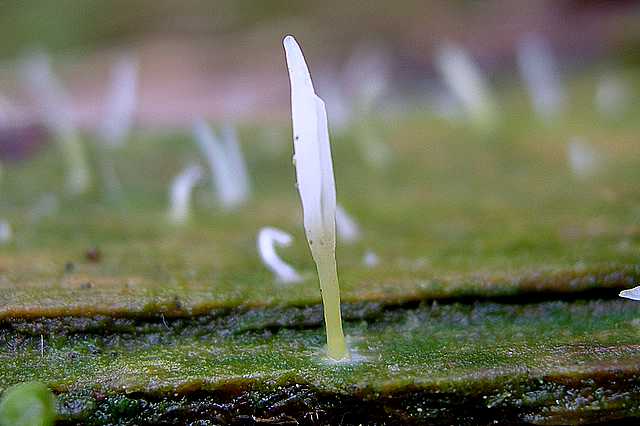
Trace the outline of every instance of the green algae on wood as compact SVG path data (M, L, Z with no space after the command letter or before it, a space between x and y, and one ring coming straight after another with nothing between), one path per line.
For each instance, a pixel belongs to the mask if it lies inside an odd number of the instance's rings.
M508 125L488 140L418 112L384 124L384 134L395 154L392 168L362 177L363 163L349 134L335 139L335 171L341 183L340 199L362 224L363 240L351 246L338 245L347 333L355 350L367 360L338 370L317 361L323 342L318 290L311 279L280 292L256 254L254 236L265 223L293 233L295 244L284 253L303 275L314 269L303 242L287 141L266 149L258 129L244 128L252 148L246 151L257 194L238 214L227 215L207 204L210 186L195 190L193 221L181 229L166 228L166 191L170 176L194 159L193 147L182 134L151 138L143 136L115 155L125 191L119 203L106 202L97 191L76 199L65 199L56 215L37 219L31 210L36 196L60 189L65 174L50 146L25 167L9 163L0 204L15 229L15 241L0 248L0 389L25 380L43 380L57 392L65 420L97 424L183 415L258 416L261 420L286 421L287 412L338 424L340 407L366 407L354 416L368 412L396 416L404 423L443 420L448 423L507 419L544 424L593 422L638 416L638 305L620 300L581 302L579 298L606 299L638 283L640 236L637 217L640 154L637 148L638 121L623 120L615 125L600 124L583 105L568 113L567 124L543 130L532 126L523 107L507 99ZM609 157L596 179L575 181L566 163L564 141L578 130ZM360 262L366 248L379 254L380 264L370 269ZM575 300L518 306L533 299L555 299ZM98 245L103 257L93 260L87 250ZM516 302L512 307L491 302Z
M211 401L248 397L252 394L277 395L279 387L300 386L306 390L310 413L315 409L334 414L350 401L389 402L400 418L455 420L456 413L467 401L474 407L466 416L499 416L501 412L523 421L576 423L586 419L606 419L640 415L640 327L640 305L623 299L511 305L488 303L440 305L422 305L412 309L372 308L358 319L355 312L345 328L351 347L363 361L345 365L330 364L318 358L323 342L319 310L310 323L308 314L290 318L288 323L270 326L259 320L260 311L251 311L243 316L167 320L154 323L132 322L122 328L102 327L76 332L46 327L51 320L44 319L39 332L44 334L44 357L37 330L14 328L7 321L2 326L0 361L0 389L23 380L42 380L71 405L87 407L81 417L93 419L120 398L128 398L135 407L128 416L141 415L144 405L163 400L170 407L204 404L208 395L219 395ZM284 412L304 403L297 400L282 403ZM62 415L73 417L69 407Z
M381 301L397 302L455 296L477 297L523 292L580 290L604 285L618 290L634 286L640 242L636 213L640 157L635 149L636 124L627 122L604 132L594 122L583 129L610 159L596 179L584 182L573 179L564 159L564 143L569 130L560 128L537 132L535 138L527 127L504 130L492 143L476 140L472 134L423 117L405 117L388 130L398 165L362 180L363 163L349 137L335 138L334 156L342 203L358 218L364 234L360 243L337 246L340 274L344 302ZM171 177L198 155L183 135L140 139L115 154L125 193L120 203L109 202L96 192L79 199L65 199L56 215L35 221L30 214L35 196L62 187L65 172L55 160L56 150L50 146L27 166L7 164L0 205L14 228L15 242L0 248L0 316L38 316L112 314L122 316L199 314L213 309L252 306L304 305L319 303L319 294L311 279L282 292L274 291L271 275L262 264L255 249L254 236L263 225L275 226L294 235L294 245L282 253L302 275L314 270L304 243L286 139L277 153L267 154L253 130L252 149L244 150L256 185L255 196L244 208L231 216L206 204L213 188L206 185L195 190L193 221L180 229L166 227L166 190ZM372 269L361 263L366 249L374 249L381 262ZM98 263L86 260L85 251L98 245L104 255Z

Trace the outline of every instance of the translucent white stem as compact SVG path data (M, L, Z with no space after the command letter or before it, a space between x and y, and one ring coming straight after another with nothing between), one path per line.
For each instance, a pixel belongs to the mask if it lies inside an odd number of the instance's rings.
M125 56L118 61L113 67L111 75L111 80L107 95L103 120L99 132L101 138L107 146L114 148L122 146L127 140L132 124L137 102L138 63L135 59L129 56Z
M323 304L324 319L327 337L327 353L329 357L335 360L345 359L350 357L346 344L342 327L340 300L340 292L335 257L332 252L314 256L318 271Z
M292 241L291 235L278 229L269 227L264 227L259 232L257 242L259 255L265 265L274 275L276 280L283 283L292 283L301 282L302 278L291 265L288 264L279 257L275 250L276 246L286 247L291 245Z
M0 219L0 244L5 244L11 241L12 237L12 230L10 225L8 221L4 219ZM0 163L0 181L2 180L3 168Z
M105 189L110 198L118 198L122 192L122 186L117 172L112 150L124 146L129 135L137 103L137 82L138 66L136 61L131 56L124 56L112 67L111 80L106 97L103 119L97 133L102 143L99 147L99 164Z
M338 237L344 242L349 244L357 242L361 236L360 228L358 224L345 210L339 203L336 208L336 225Z
M49 129L55 136L59 144L64 158L68 165L67 178L67 190L73 194L81 194L87 191L91 183L91 175L83 147L77 133L73 120L73 114L70 101L67 94L53 72L47 55L40 53L32 56L25 61L23 74L27 88L39 107L42 118Z
M517 56L519 68L528 90L534 110L543 120L548 121L559 115L563 107L565 97L560 82L550 47L542 37L536 34L529 34L522 39L518 47Z
M249 196L249 192L247 184L246 169L236 139L226 137L224 142L218 139L209 126L202 120L197 120L193 128L193 134L202 152L205 156L212 174L212 182L222 206L228 210L233 210L246 202Z
M190 206L193 189L203 176L203 170L201 166L193 164L187 167L178 175L174 179L170 187L170 208L169 217L171 221L176 224L182 224L186 222L190 215Z
M445 82L451 91L458 99L475 125L484 130L489 130L494 127L496 118L495 108L482 73L466 51L459 47L452 44L445 44L436 54L436 64Z
M12 229L10 224L7 220L1 219L0 220L0 244L5 244L9 243L12 239L13 235Z
M222 141L224 145L229 164L231 165L231 173L234 181L238 187L238 191L242 196L243 200L247 200L250 195L250 182L248 170L245 159L242 153L237 133L234 127L227 125L222 128Z

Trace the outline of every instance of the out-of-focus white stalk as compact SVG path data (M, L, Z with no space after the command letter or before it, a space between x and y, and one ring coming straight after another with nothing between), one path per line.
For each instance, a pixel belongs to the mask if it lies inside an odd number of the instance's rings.
M291 235L278 229L270 227L264 227L259 231L257 241L258 251L261 258L266 267L273 273L277 281L283 283L292 283L301 282L302 278L292 266L288 264L279 257L275 250L275 246L281 246L285 247L290 246L293 240Z
M325 324L327 336L327 353L330 358L336 360L348 359L349 355L342 328L340 304L340 295L335 256L336 234L335 218L336 212L336 194L326 112L324 102L316 95L306 63L300 47L292 36L287 36L283 41L291 86L291 95L295 166L298 188L302 203L304 227L308 241L318 272L323 302Z
M392 66L391 58L388 51L382 45L366 42L360 44L355 47L345 66L343 73L346 85L353 88L352 93L352 99L355 109L359 110L360 114L370 114L377 104L389 91L391 70Z
M0 244L5 244L11 241L12 237L12 230L10 225L8 221L4 219L0 219ZM3 169L2 165L0 163L0 182L2 181Z
M600 114L608 118L615 118L624 113L629 104L630 96L629 83L619 76L612 73L610 73L601 77L597 85L595 97L595 105Z
M197 120L193 127L193 134L202 152L206 157L211 173L213 185L216 190L218 198L223 208L227 210L234 210L247 201L249 197L248 178L244 161L237 140L229 135L222 140L217 137L205 121Z
M517 51L517 60L520 72L525 82L534 110L539 117L545 121L549 122L561 113L565 103L565 94L560 81L551 50L546 40L537 34L528 34L520 41Z
M98 130L98 136L102 143L99 147L100 155L100 169L107 193L114 198L119 196L122 192L122 187L113 158L114 150L125 145L130 133L137 104L138 62L131 56L124 56L112 66L111 79L106 96L105 107L101 124Z
M178 175L174 178L170 187L170 201L169 218L172 223L177 224L182 224L186 222L190 215L190 208L192 192L194 187L202 178L204 173L202 167L196 164L188 166Z
M137 104L138 63L132 56L124 56L113 65L111 73L111 79L106 98L105 108L101 125L99 129L99 134L102 141L111 148L120 147L124 145L128 137L133 121Z
M86 192L91 184L91 174L84 150L74 124L71 102L67 94L51 68L49 57L43 53L38 53L30 56L24 61L22 74L26 86L31 96L37 104L40 114L46 125L53 134L58 142L67 165L67 190L72 194L77 195Z
M245 159L242 153L237 132L234 126L226 125L222 127L221 136L227 155L228 161L232 166L230 171L234 181L239 188L238 192L242 194L243 199L246 200L250 197L251 189L249 175Z
M626 298L638 301L640 301L640 286L636 286L636 287L629 289L621 291L619 294L620 297Z
M593 147L586 142L583 138L575 136L571 138L567 145L567 157L570 169L575 176L582 179L590 177L596 173L600 165L600 160L599 155Z
M345 86L352 88L351 100L356 119L354 133L354 137L363 159L368 166L377 169L385 169L390 165L394 152L384 139L377 119L376 109L380 104L384 105L387 101L383 98L389 95L391 68L391 59L389 53L383 46L369 43L364 43L355 47L354 51L345 66L344 73Z
M336 211L336 225L338 237L347 244L354 243L360 239L361 233L359 225L346 211L341 205L337 204Z
M12 229L10 224L7 220L3 219L0 219L0 244L6 244L10 242L11 242L13 235Z
M460 47L453 44L447 43L436 52L435 62L440 74L451 91L461 103L472 122L480 129L484 131L490 131L495 127L497 119L494 102L491 97L486 83L480 70L472 60L468 53Z

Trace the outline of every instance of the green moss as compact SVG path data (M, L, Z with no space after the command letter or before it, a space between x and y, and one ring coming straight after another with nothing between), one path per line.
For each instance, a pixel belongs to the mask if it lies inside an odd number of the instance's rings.
M360 223L365 235L359 244L338 246L339 270L350 345L365 361L337 366L321 360L323 338L319 290L303 233L286 128L278 141L267 143L259 128L243 128L244 146L255 186L255 197L238 213L223 213L215 204L208 182L196 190L194 221L183 227L170 227L165 220L167 189L171 176L198 156L198 150L182 134L150 139L140 135L116 156L125 191L122 200L108 200L98 188L80 199L61 198L60 212L36 221L31 211L40 193L60 191L64 178L52 145L27 164L7 165L0 206L14 228L15 242L0 248L0 390L27 380L41 380L59 394L61 411L68 422L130 424L159 423L157 415L178 421L254 416L280 421L290 414L321 417L326 424L340 423L346 407L360 407L353 416L370 414L375 421L391 416L403 424L437 419L450 423L483 424L498 419L544 423L595 422L640 415L638 380L640 304L613 300L620 289L633 286L640 279L638 214L640 159L636 144L639 123L623 118L615 124L599 120L582 102L562 123L544 129L529 119L518 97L505 94L505 124L493 137L479 137L463 126L446 123L421 113L380 123L395 156L389 170L370 170L361 160L354 134L337 135L333 138L338 199ZM298 285L279 286L259 260L255 245L257 230L266 225L279 227L295 235L295 245L280 252L308 278ZM591 179L575 179L566 165L565 142L572 134L585 134L603 154L603 169ZM362 255L370 248L382 259L374 269L363 266ZM102 256L86 256L97 246Z
M373 306L352 314L345 330L358 362L338 365L322 358L323 335L319 312L288 316L288 323L266 327L269 318L256 328L260 315L269 316L266 311L186 320L177 319L153 324L142 322L91 330L41 324L45 344L29 329L5 330L0 343L7 349L0 353L0 388L25 380L42 380L64 397L63 416L96 417L106 406L112 418L133 418L144 411L141 403L166 399L182 407L209 393L248 395L252 392L277 393L277 388L295 383L308 389L320 407L330 398L382 399L407 392L427 409L443 402L431 401L434 392L488 400L485 407L497 406L546 418L587 413L597 406L628 404L629 411L638 406L637 398L628 391L638 384L640 357L640 305L624 301L596 301L588 302L549 302L527 305L480 304L424 305L411 309L381 310ZM595 385L588 380L597 381L603 395L592 395L589 403L579 406L575 392L586 392ZM600 383L598 376L619 375L618 383ZM549 397L552 388L563 396ZM569 410L568 404L578 404Z
M634 145L638 127L631 119L606 129L591 115L577 110L564 127L542 128L515 120L489 140L480 138L463 127L455 127L423 115L388 122L384 135L396 153L389 170L373 171L362 162L353 134L334 136L335 168L340 201L362 225L365 237L357 245L337 247L344 301L402 301L465 296L475 297L551 291L570 292L605 285L615 291L636 281L640 241L637 226L638 174L640 158ZM30 211L41 193L61 191L63 176L53 145L28 164L8 165L0 204L15 229L16 243L0 249L3 283L0 287L0 316L55 316L63 314L182 315L243 306L308 305L320 301L313 267L302 231L299 202L295 191L288 132L282 128L282 140L267 144L259 129L247 128L242 133L256 195L242 210L228 215L217 208L208 182L196 190L194 222L184 227L172 227L165 221L167 190L172 175L198 157L198 150L183 134L150 139L140 136L116 157L126 193L120 201L109 200L99 189L81 199L62 198L60 213L34 222ZM295 235L295 244L281 255L307 274L308 281L281 291L258 258L254 242L260 226L277 226ZM573 133L586 134L603 155L603 171L592 179L580 180L572 176L565 161L565 142ZM366 249L374 250L382 261L370 270L361 263ZM103 254L99 263L86 260L85 252L96 245ZM526 113L523 106L515 103L512 117Z

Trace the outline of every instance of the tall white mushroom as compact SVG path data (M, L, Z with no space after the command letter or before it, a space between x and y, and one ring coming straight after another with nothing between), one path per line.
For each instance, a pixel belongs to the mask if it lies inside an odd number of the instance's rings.
M5 244L11 241L12 237L12 231L10 223L4 219L0 219L0 244ZM0 181L2 180L2 176L3 172L2 166L0 163Z
M67 164L67 190L73 194L82 194L89 189L91 182L91 174L82 144L75 127L71 102L61 83L54 74L50 64L49 57L43 53L37 53L27 58L23 65L23 74L24 82L32 98L36 101L41 116L49 130L53 133L60 146L63 155Z
M102 121L98 129L99 138L102 143L100 147L101 154L100 159L100 165L107 193L111 196L119 195L122 191L120 180L117 174L112 151L123 146L128 138L132 125L137 103L138 67L138 62L131 56L127 55L123 57L113 65L111 72L111 79L106 96L105 108Z
M325 324L327 336L327 352L330 359L341 360L350 358L343 333L340 306L340 294L335 256L336 234L335 216L336 212L336 194L325 105L323 101L316 95L306 63L300 47L292 36L287 36L283 41L291 86L291 98L295 164L298 189L302 203L304 227L313 258L318 272L323 302Z
M132 125L137 103L138 69L138 62L131 56L124 56L113 65L111 72L111 79L107 94L103 119L99 129L99 135L103 142L108 146L113 148L122 146L126 141Z
M446 43L437 52L435 59L436 66L449 89L460 102L472 122L479 128L483 130L490 130L496 125L496 114L494 102L489 92L488 86L480 70L466 51L457 45Z

